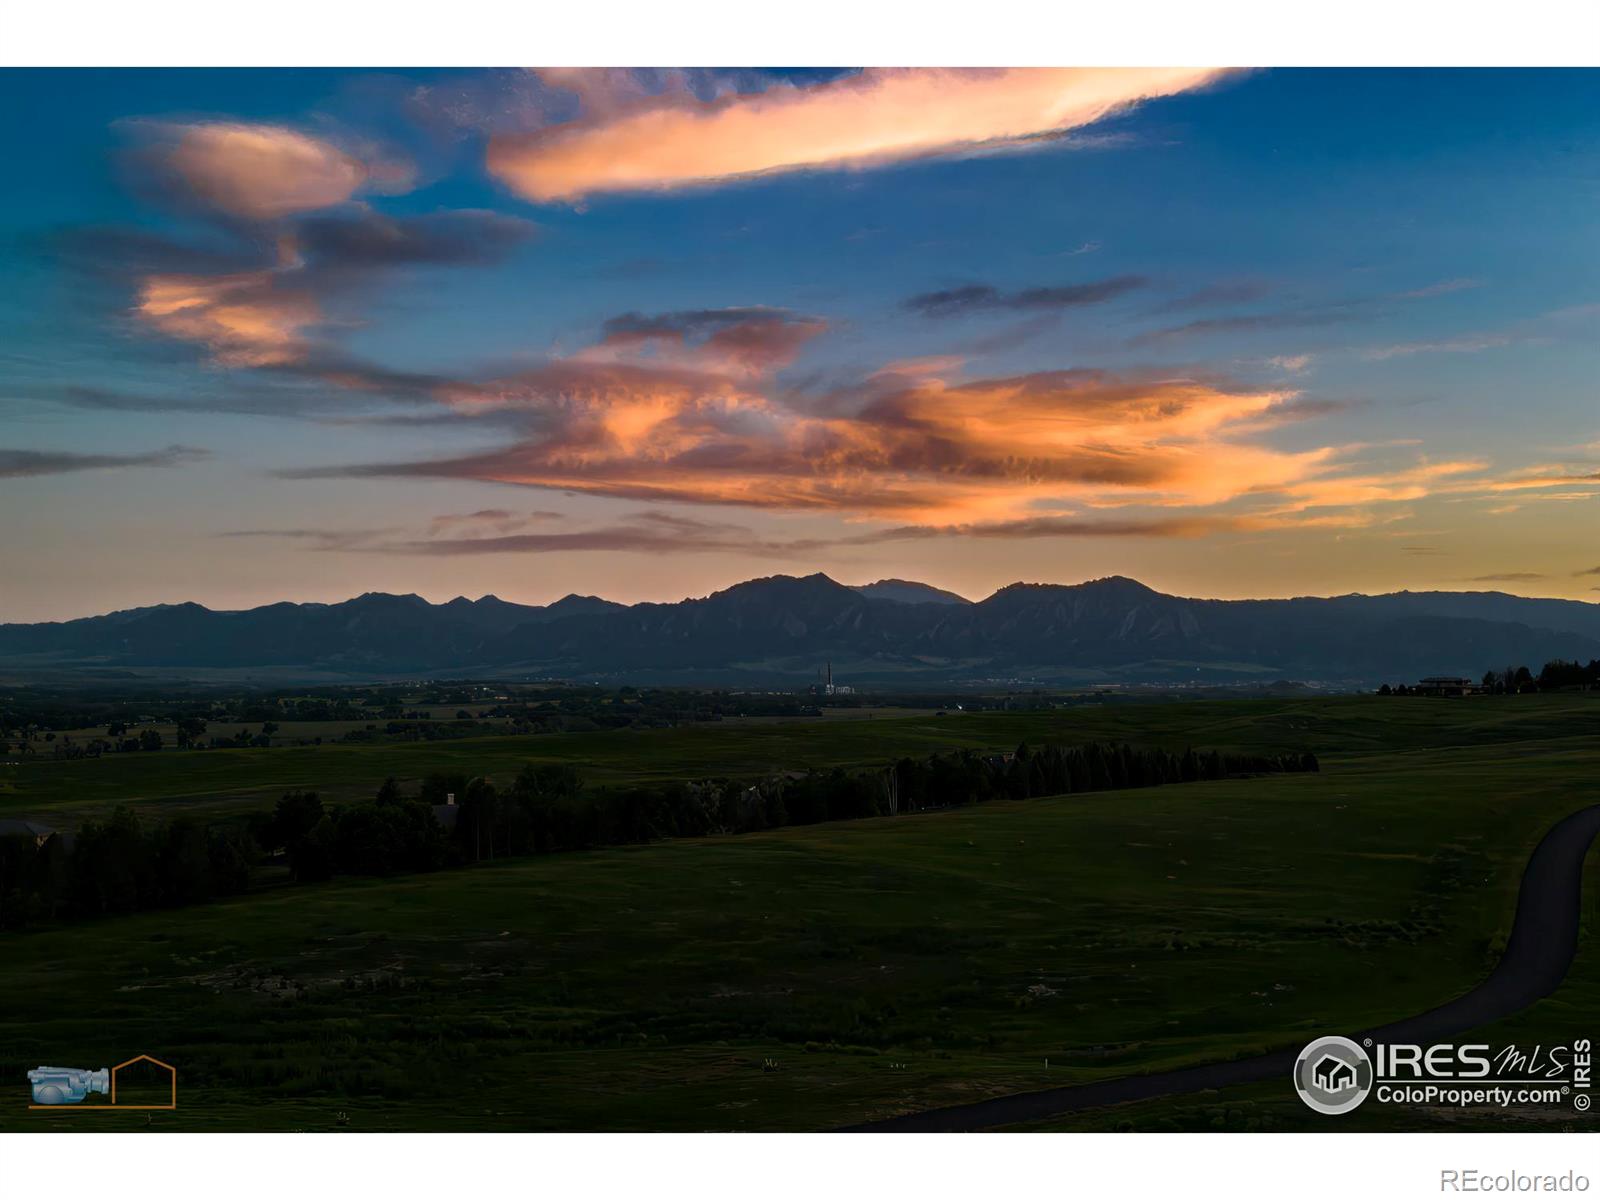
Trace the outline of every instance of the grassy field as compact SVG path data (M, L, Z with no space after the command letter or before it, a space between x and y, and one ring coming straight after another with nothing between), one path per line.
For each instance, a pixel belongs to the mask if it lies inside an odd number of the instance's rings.
M309 1129L815 1129L976 1098L1250 1053L1403 1016L1457 995L1488 971L1510 922L1520 871L1532 846L1557 818L1600 798L1600 702L1576 696L1445 703L1362 699L1085 708L1073 712L709 728L384 747L388 763L347 751L128 756L118 785L70 785L44 765L24 767L6 804L90 812L120 788L150 805L214 805L296 784L329 788L312 768L337 768L343 781L440 769L508 771L531 757L581 762L595 777L735 773L811 763L872 761L949 746L1114 736L1152 744L1316 750L1324 772L1127 791L516 861L437 875L280 889L210 906L7 936L0 942L0 1076L19 1085L0 1128ZM144 1051L180 1067L180 1109L152 1115L26 1112L22 1072L45 1061L97 1067ZM1082 1115L1061 1128L1289 1128L1304 1123L1284 1084ZM1563 991L1516 1020L1556 1041L1593 1028L1600 987L1592 910L1578 969ZM1368 1106L1359 1121L1430 1127L1433 1114L1386 1115ZM85 782L101 763L65 766ZM279 773L248 789L249 769Z
M1183 704L1119 703L1040 712L919 714L850 721L796 720L779 723L716 723L655 730L483 737L434 742L135 753L72 761L34 760L0 768L0 816L23 816L66 827L125 802L149 816L185 810L208 816L268 807L287 789L311 789L334 801L369 798L388 774L409 786L433 771L487 776L504 785L527 762L572 763L593 783L714 776L756 776L784 769L882 763L901 755L919 756L956 747L1012 749L1020 742L1126 740L1181 750L1190 745L1227 750L1297 751L1310 748L1323 756L1600 733L1600 695L1489 697L1465 702L1347 697L1314 700L1207 701Z
M1395 1128L1391 1114L1370 1103L1335 1120L1312 1113L1281 1081L1158 1101L1107 1107L1050 1121L1014 1127L1016 1131L1099 1132L1247 1131L1268 1130L1301 1132L1382 1131ZM1556 993L1513 1017L1472 1032L1470 1040L1496 1046L1548 1046L1567 1043L1577 1036L1594 1039L1600 1019L1600 852L1592 850L1586 864L1580 944L1572 970ZM1420 1107L1410 1113L1406 1128L1427 1131L1463 1130L1592 1131L1600 1128L1595 1112L1580 1116L1572 1108L1541 1105L1510 1110L1450 1106Z

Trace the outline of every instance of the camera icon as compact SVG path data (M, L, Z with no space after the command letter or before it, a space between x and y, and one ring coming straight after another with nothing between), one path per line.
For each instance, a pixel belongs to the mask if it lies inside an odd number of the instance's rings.
M91 1093L108 1094L110 1090L110 1071L106 1068L95 1070L41 1066L27 1073L32 1089L33 1103L40 1105L63 1105L80 1103Z

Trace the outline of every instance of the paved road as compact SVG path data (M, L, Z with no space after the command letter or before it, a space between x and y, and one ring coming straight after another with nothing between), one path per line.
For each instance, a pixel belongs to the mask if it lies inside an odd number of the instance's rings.
M1600 804L1579 811L1555 825L1535 849L1524 872L1513 926L1505 951L1491 975L1467 993L1439 1007L1357 1035L1379 1041L1426 1044L1510 1016L1553 992L1566 976L1576 952L1584 859L1600 828ZM964 1132L1017 1124L1107 1105L1179 1095L1278 1078L1289 1088L1292 1068L1301 1045L1252 1058L1001 1097L975 1103L920 1112L850 1127L849 1131L888 1132Z

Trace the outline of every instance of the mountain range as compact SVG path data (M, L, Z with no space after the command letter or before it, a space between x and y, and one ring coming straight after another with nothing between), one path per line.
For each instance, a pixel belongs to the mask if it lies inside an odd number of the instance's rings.
M1111 577L1073 585L1015 583L978 602L914 581L890 580L850 588L820 574L755 579L698 599L628 605L574 594L547 606L519 605L492 596L433 604L416 595L369 593L341 603L279 603L241 611L216 611L191 603L133 609L66 622L0 625L0 664L8 673L110 671L184 677L217 673L311 679L404 677L559 678L621 682L791 685L811 681L827 663L839 682L907 686L993 681L1071 684L1112 681L1227 683L1288 679L1352 685L1438 674L1480 675L1488 668L1600 657L1600 604L1525 598L1497 592L1419 592L1261 600L1206 600L1166 595L1129 578Z

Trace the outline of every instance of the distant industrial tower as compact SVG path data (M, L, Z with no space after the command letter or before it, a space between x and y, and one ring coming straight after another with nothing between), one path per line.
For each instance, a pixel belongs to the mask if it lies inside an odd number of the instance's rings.
M841 696L854 694L854 688L843 684L837 685L833 682L830 659L826 664L822 689L822 694L826 696Z

